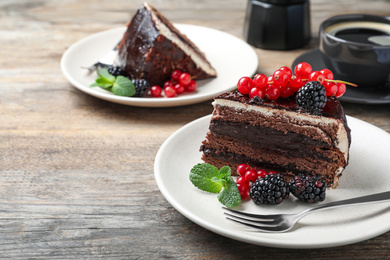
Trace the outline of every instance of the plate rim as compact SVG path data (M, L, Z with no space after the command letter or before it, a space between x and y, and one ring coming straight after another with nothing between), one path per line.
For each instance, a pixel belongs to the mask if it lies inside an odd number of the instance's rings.
M157 185L160 191L168 202L181 214L193 222L215 233L235 240L257 245L279 248L302 249L306 249L327 248L352 244L368 240L390 231L390 227L386 230L378 230L362 237L356 237L347 239L343 239L325 244L321 243L304 244L300 243L288 244L280 244L280 240L274 239L273 240L268 238L266 241L253 241L253 239L237 236L234 231L227 231L222 227L216 226L212 223L210 223L205 219L201 219L194 215L191 211L186 209L178 202L176 202L174 197L170 193L164 185L162 175L159 168L161 157L163 157L164 151L169 146L172 139L176 138L176 136L197 124L204 121L209 121L212 115L210 114L192 121L181 127L169 136L160 147L155 157L154 170L154 174ZM351 116L347 116L347 121L355 120L360 124L365 124L366 126L379 131L388 135L390 135L382 129L360 119Z
M210 100L215 96L227 91L232 90L237 86L233 85L222 90L208 93L204 93L197 95L187 94L189 95L183 95L173 98L167 98L163 97L159 98L147 97L143 98L125 97L117 96L110 93L106 93L103 91L97 91L84 85L73 78L72 74L67 70L67 62L72 58L72 54L84 44L92 40L92 39L101 37L106 34L118 31L118 34L127 28L123 26L106 30L91 34L73 43L63 54L61 58L60 65L63 74L68 81L76 88L85 93L98 98L115 103L126 105L144 107L170 107L188 105L194 104ZM258 57L254 48L238 37L223 31L208 27L190 24L174 23L174 26L178 27L183 34L187 34L186 30L190 30L194 28L197 30L208 30L211 32L219 33L220 36L224 35L233 39L238 43L242 44L251 55L247 57L251 57L251 64L250 72L248 68L248 74L255 74L258 68ZM217 71L217 75L221 72ZM210 81L214 79L206 79Z

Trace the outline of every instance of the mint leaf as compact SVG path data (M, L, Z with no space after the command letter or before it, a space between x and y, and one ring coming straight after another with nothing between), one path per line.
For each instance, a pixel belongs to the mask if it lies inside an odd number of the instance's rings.
M108 83L114 83L115 81L115 76L111 75L106 68L104 68L98 71L97 70L97 74L100 75L98 76Z
M224 173L221 174L217 167L210 164L200 163L192 167L190 174L190 181L198 188L204 191L215 193L219 193L226 184L226 179Z
M97 78L94 84L97 84L95 85L101 87L105 89L110 89L108 88L112 87L113 83L109 82L108 83L105 79L101 78Z
M220 202L227 207L230 208L238 206L241 201L241 196L238 190L237 185L233 178L229 177L227 184L224 188L221 193L219 193L217 197Z
M190 179L193 184L198 188L204 191L215 193L219 193L217 197L220 202L224 205L229 208L233 207L238 206L241 201L241 196L238 190L237 185L233 178L231 176L231 170L229 166L223 166L219 171L217 167L207 163L199 163L192 168L190 174Z
M112 87L112 91L115 95L124 96L133 96L135 93L136 92L135 87L132 81L129 79L123 76L117 76L115 81Z
M225 176L225 180L228 181L231 176L231 168L228 166L223 166L219 171L221 176Z
M97 71L98 75L98 77L95 81L95 83L91 84L90 87L95 87L97 86L102 88L107 89L111 88L115 82L116 78L114 76L109 73L107 69L102 69L99 71Z

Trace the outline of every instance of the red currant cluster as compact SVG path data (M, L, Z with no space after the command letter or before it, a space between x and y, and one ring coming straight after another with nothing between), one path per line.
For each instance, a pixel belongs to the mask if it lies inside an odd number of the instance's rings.
M183 72L179 70L174 70L171 74L171 79L165 82L164 81L163 88L160 87L161 86L156 85L152 86L151 89L151 96L154 97L160 97L162 93L162 90L164 89L165 96L169 98L174 97L181 94L185 92L193 92L197 89L197 85L196 81L191 79L191 75L189 73Z
M245 164L239 164L237 168L237 172L239 176L236 181L238 189L242 199L246 199L249 198L249 192L251 183L255 182L259 177L265 177L266 175L273 174L277 174L277 172L273 171L268 172L268 173L264 170L257 170L250 167L249 165Z
M311 65L305 62L300 62L294 69L294 76L291 69L285 66L282 67L277 70L269 77L263 74L257 74L253 79L249 77L244 77L240 78L237 84L238 91L244 94L248 94L250 98L257 96L263 99L274 100L280 97L285 98L291 96L309 81L319 81L324 86L327 96L333 96L340 97L346 92L346 84L356 86L356 85L346 82L338 80L334 80L334 75L329 69L325 69L318 71L313 71Z

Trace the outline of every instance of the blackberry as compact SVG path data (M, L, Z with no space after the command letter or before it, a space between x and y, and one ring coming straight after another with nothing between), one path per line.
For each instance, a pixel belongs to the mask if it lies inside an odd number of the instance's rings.
M292 194L300 200L309 203L314 203L325 200L327 186L325 182L319 178L311 175L300 174L293 177L290 181L289 185L291 194Z
M316 81L310 81L298 90L296 97L296 101L299 107L305 110L307 110L314 113L318 113L322 111L325 105L327 100L325 88L324 87L320 82Z
M144 79L133 79L132 81L135 87L136 91L134 97L140 97L144 96L144 95L149 89L149 83Z
M258 178L252 185L250 192L250 197L255 204L279 204L285 199L289 197L289 188L288 184L284 181L283 176L279 174L269 174L264 177Z
M125 71L121 68L118 66L109 66L108 68L108 72L112 75L116 77L119 76L124 76L126 77L127 75Z

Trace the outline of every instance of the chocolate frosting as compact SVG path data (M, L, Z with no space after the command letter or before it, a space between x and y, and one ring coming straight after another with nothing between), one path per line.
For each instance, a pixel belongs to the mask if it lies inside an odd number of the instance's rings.
M226 92L214 98L217 99L224 99L236 101L247 104L254 105L262 106L293 111L301 113L314 114L309 111L304 110L299 108L296 102L296 94L290 97L286 98L279 98L276 100L270 100L262 99L256 96L255 98L251 98L247 95L242 94L237 90L230 92ZM322 116L345 120L344 110L339 101L336 97L332 96L333 97L327 97L327 101L325 107L320 115Z

